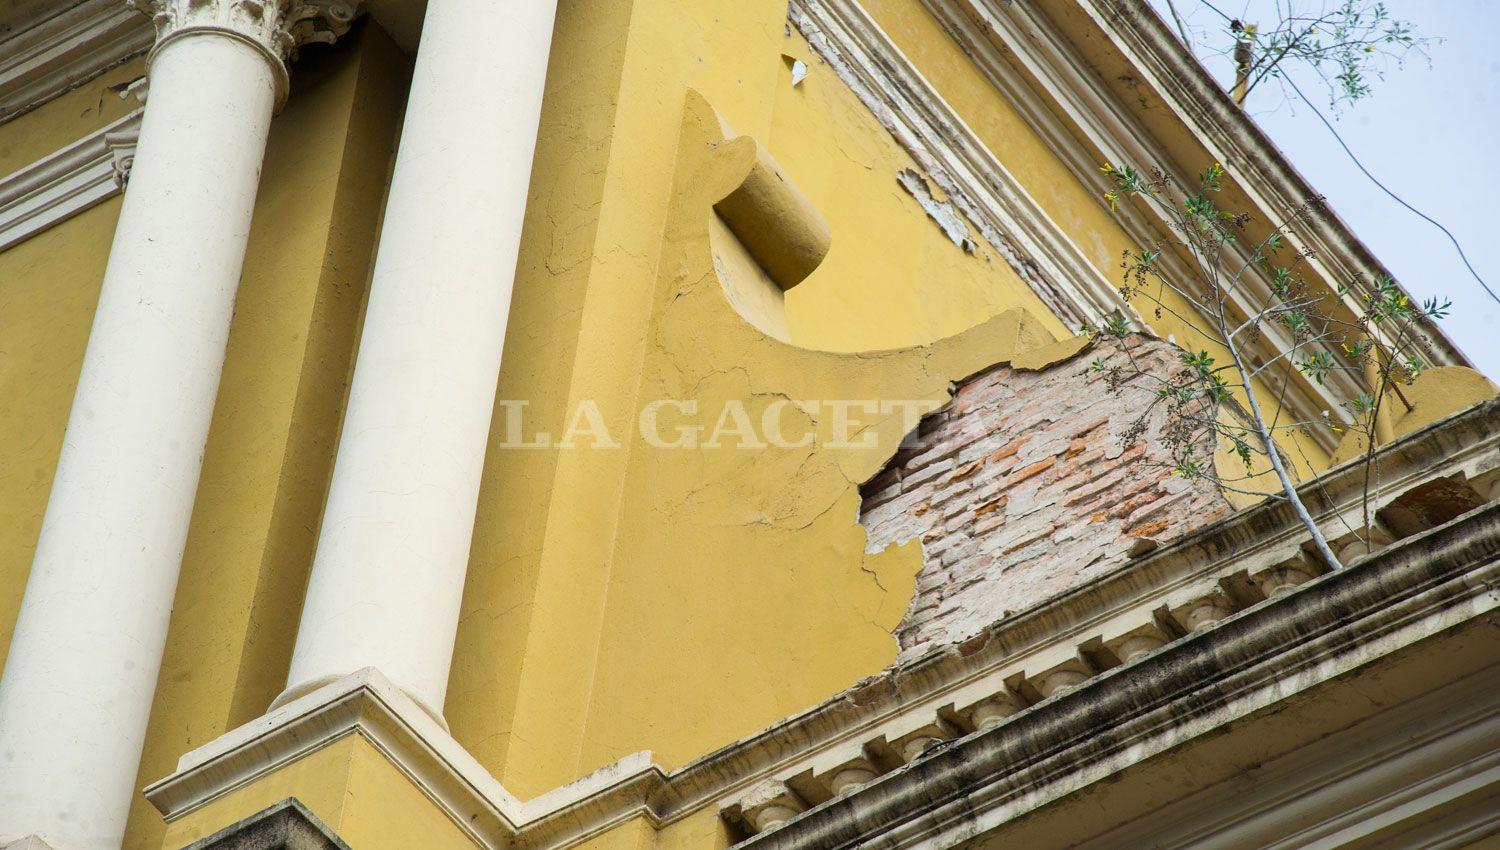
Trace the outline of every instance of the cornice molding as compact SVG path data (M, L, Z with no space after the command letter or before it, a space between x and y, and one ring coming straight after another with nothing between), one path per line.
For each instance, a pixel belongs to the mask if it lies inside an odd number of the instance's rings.
M666 774L650 761L650 753L639 753L524 803L505 789L429 714L374 668L366 668L299 698L183 756L172 775L145 788L144 794L170 822L350 734L360 736L374 746L480 847L496 850L520 847L571 847L638 814L652 815L646 799L666 784Z
M974 707L1009 701L1030 729L1060 716L1079 720L1065 693L1039 700L1033 683L1107 645L1111 637L1161 628L1169 639L1162 649L1106 670L1084 669L1090 694L1156 686L1161 673L1178 668L1161 658L1192 657L1191 673L1218 682L1237 674L1233 665L1216 666L1220 647L1245 647L1274 696L1291 681L1302 687L1337 671L1298 676L1293 662L1318 651L1317 640L1245 645L1246 628L1266 637L1304 628L1377 656L1494 606L1495 558L1500 539L1500 401L1490 401L1380 449L1382 486L1373 499L1378 509L1437 479L1465 481L1491 495L1489 505L1434 530L1411 536L1341 571L1270 593L1251 590L1300 553L1304 534L1285 504L1263 503L1036 607L1001 621L971 641L938 650L669 773L651 762L650 753L639 753L524 803L508 792L433 719L374 670L365 670L304 696L182 757L175 774L147 787L147 797L172 821L345 735L360 734L373 743L483 848L572 848L635 816L661 827L711 805L738 819L747 799L767 785L807 789L862 759L882 762L871 788L913 773L912 766L891 768L892 753L925 736L952 746L988 737L995 730L979 720ZM1332 537L1342 519L1359 516L1364 467L1355 462L1303 487L1303 497ZM1205 598L1224 606L1215 627L1186 636L1168 621ZM1383 605L1361 608L1364 619L1339 619L1348 586L1367 596L1378 587ZM1205 707L1191 699L1160 704L1158 716L1189 720ZM783 828L767 832L751 846L833 846L817 843L782 845Z
M1239 108L1149 5L1148 0L1047 0L1039 5L1055 7L1061 2L1078 7L1091 25L1121 56L1141 73L1141 80L1210 150L1219 151L1220 161L1248 164L1236 177L1263 210L1289 209L1318 194L1252 118ZM1356 311L1363 308L1363 297L1371 280L1389 271L1336 213L1325 206L1323 214L1299 230L1299 239L1315 251L1314 262L1325 266L1327 279L1347 282L1351 291L1345 302ZM1434 322L1421 323L1427 365L1471 365ZM995 6L998 0L963 0Z
M120 193L126 180L139 134L142 110L138 110L72 144L28 166L0 179L0 252Z
M1256 767L1252 783L1244 775L1203 788L1152 812L1150 816L1120 825L1087 841L1076 850L1108 850L1123 847L1187 848L1209 846L1254 846L1280 850L1317 845L1346 846L1374 831L1386 831L1420 811L1419 837L1403 830L1401 846L1457 847L1492 833L1500 819L1500 807L1495 806L1496 786L1500 784L1500 711L1500 667L1491 667L1342 731ZM1456 797L1489 797L1454 806ZM1475 794L1484 786L1491 788L1487 794Z
M923 0L924 4L982 72L1015 107L1083 186L1100 185L1098 167L1102 161L1159 164L1173 170L1175 160L1132 112L1035 3L1006 3L995 0ZM1286 401L1295 421L1321 422L1322 410L1347 423L1350 416L1341 404L1362 391L1358 376L1338 370L1319 384L1295 373L1290 376ZM1156 209L1123 204L1114 215L1132 241L1141 246L1156 244L1174 226ZM1270 298L1269 282L1254 274L1229 293L1231 305L1245 317ZM1218 161L1252 164L1234 174L1250 182L1260 180L1259 161L1239 159L1222 152L1200 126L1184 121L1187 132ZM1263 362L1295 346L1287 330L1272 323L1250 348ZM1182 258L1169 251L1161 258L1169 273L1184 280L1197 277ZM1311 428L1312 437L1328 452L1336 448L1338 437L1328 429ZM1275 211L1293 208L1268 206L1264 197L1252 195L1265 220L1273 220ZM1194 175L1177 168L1173 173L1181 185L1191 185ZM1319 274L1329 281L1340 280L1324 265ZM1239 262L1249 262L1242 246L1235 246ZM1310 189L1293 206L1313 196Z
M791 0L787 16L811 46L984 237L1052 311L1072 327L1095 323L1118 310L1132 317L1136 313L1035 200L855 0Z
M756 850L851 847L875 840L887 849L954 846L1112 776L1125 767L1207 735L1421 641L1493 615L1500 603L1494 589L1500 578L1500 505L1492 504L1463 519L1236 616L1193 638L1167 647L1142 660L1130 671L1107 676L982 732L970 735L858 790L805 813L738 846ZM1485 770L1495 767L1491 746L1469 758ZM1452 704L1443 699L1436 713L1451 712ZM1494 712L1493 689L1485 689Z
M0 123L7 121L147 51L153 43L153 29L145 17L131 10L120 0L86 0L0 43Z

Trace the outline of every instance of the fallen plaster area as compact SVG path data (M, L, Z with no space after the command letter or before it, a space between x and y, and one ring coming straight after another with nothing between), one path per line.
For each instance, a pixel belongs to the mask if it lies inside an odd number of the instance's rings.
M1132 383L1112 391L1103 371L1090 368L1095 357L1108 366L1130 359L1165 376L1174 368L1180 350L1166 341L1136 336L1122 343L1109 343L1036 372L1002 363L958 384L951 404L925 418L886 468L862 488L861 522L867 527L869 550L920 540L923 562L911 604L896 632L904 659L972 636L994 622L1087 582L1122 563L1230 513L1230 506L1210 482L1188 482L1171 473L1170 452L1159 438L1164 417L1149 417L1138 437L1128 439L1146 407L1147 392L1132 392Z

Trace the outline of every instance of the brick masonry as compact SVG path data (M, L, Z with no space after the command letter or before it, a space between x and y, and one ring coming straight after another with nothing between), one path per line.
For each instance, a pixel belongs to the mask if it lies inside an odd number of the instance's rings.
M909 610L897 631L903 660L972 636L986 626L1105 573L1133 556L1227 515L1232 508L1211 483L1185 481L1169 470L1170 455L1158 439L1165 417L1154 414L1142 435L1126 445L1122 437L1147 408L1150 378L1139 377L1111 392L1104 374L1092 373L1090 363L1100 357L1108 367L1127 364L1127 349L1138 365L1164 377L1179 366L1179 349L1166 341L1134 336L1122 343L1105 343L1039 372L998 365L957 384L952 403L926 417L887 467L864 487L861 521L867 528L871 552L916 538L921 541L924 561Z

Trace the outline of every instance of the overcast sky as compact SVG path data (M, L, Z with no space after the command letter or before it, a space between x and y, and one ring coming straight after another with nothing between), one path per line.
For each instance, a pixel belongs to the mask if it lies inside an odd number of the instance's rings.
M1384 0L1393 17L1413 22L1416 34L1442 40L1427 47L1428 59L1415 56L1402 67L1391 66L1370 96L1340 110L1333 124L1365 166L1393 191L1452 231L1489 287L1500 293L1500 76L1500 0ZM1500 381L1500 308L1468 273L1444 234L1389 199L1357 169L1317 117L1297 101L1286 102L1273 82L1257 88L1250 96L1249 110L1295 165L1406 288L1418 297L1440 295L1453 301L1453 312L1440 325L1482 371ZM1221 19L1196 0L1177 0L1178 8L1196 31L1208 31L1215 45L1225 45ZM1274 0L1213 0L1216 7L1247 22L1274 21ZM1310 73L1294 74L1301 90L1328 115L1326 88ZM1230 62L1198 52L1221 82L1233 76ZM1291 0L1300 11L1318 11L1335 0ZM1152 1L1166 18L1165 0Z

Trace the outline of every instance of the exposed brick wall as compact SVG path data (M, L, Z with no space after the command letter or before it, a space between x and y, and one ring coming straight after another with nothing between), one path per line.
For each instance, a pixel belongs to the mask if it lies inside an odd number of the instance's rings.
M1098 357L1109 366L1126 364L1126 346L1138 365L1164 377L1180 366L1179 349L1164 341L1134 336L1123 343L1107 343L1040 372L997 366L962 382L949 405L922 420L918 433L864 489L861 522L867 527L871 551L920 537L925 561L910 608L897 633L904 659L971 636L987 625L1111 570L1150 542L1166 542L1227 514L1231 507L1211 483L1184 481L1165 466L1171 457L1158 438L1163 420L1154 415L1141 436L1125 446L1121 437L1138 420L1149 398L1144 376L1114 392L1089 366Z

